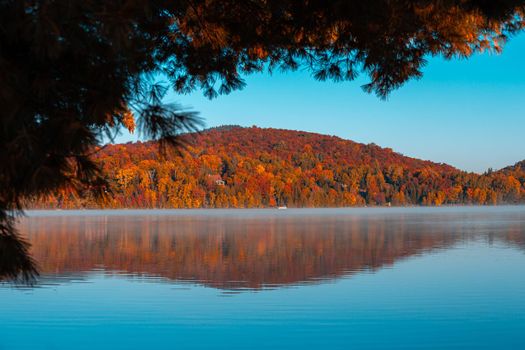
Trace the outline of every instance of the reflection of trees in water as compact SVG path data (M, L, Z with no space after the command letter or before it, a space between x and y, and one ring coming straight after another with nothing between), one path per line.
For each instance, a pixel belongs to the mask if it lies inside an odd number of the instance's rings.
M400 259L434 249L447 247L482 233L490 239L500 239L524 247L523 223L519 222L504 226L504 232L494 231L489 227L450 222L441 224L439 216L433 221L414 220L415 216L353 217L330 216L291 218L221 218L150 216L111 216L107 217L37 217L22 221L20 228L32 244L32 252L43 274L62 274L88 271L100 267L112 271L163 277L176 280L194 280L220 288L234 288L238 287L259 288L266 285L281 285L335 277L340 275L389 265Z

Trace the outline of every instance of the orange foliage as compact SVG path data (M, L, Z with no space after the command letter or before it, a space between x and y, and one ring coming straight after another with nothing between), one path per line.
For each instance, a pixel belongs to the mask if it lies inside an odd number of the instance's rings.
M383 205L427 205L525 203L525 167L523 162L496 172L491 172L481 175L464 172L447 165L411 158L373 144L365 145L331 136L296 131L228 126L210 129L201 133L183 136L190 145L181 153L170 153L164 158L159 158L157 144L153 142L110 145L98 153L96 157L107 177L110 186L111 200L105 204L98 203L88 194L78 199L65 190L47 198L31 201L29 207L65 208L88 207L137 208L249 208L283 206L300 207Z

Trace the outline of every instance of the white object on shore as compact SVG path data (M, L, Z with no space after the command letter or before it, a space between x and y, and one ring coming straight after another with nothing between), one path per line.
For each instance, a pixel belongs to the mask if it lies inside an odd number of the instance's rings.
M280 210L284 210L288 208L285 206L278 206L277 209Z

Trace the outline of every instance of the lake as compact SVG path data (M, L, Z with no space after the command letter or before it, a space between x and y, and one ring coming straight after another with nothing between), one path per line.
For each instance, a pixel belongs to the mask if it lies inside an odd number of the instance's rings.
M319 349L421 349L525 349L525 207L511 207L379 208L342 209L222 210L33 211L20 221L19 229L32 245L32 254L39 264L41 275L33 286L0 284L0 349Z

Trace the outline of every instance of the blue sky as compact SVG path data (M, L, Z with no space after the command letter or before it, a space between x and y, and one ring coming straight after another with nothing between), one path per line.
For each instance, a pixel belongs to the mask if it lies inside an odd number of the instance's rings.
M424 70L424 78L410 82L392 93L387 101L366 93L359 87L367 81L364 75L355 81L339 83L315 81L308 71L272 74L257 74L246 77L247 86L242 90L211 100L206 99L200 91L187 95L171 95L168 99L200 112L208 127L226 124L252 125L308 131L334 135L364 143L372 142L410 156L450 164L464 170L482 172L490 167L497 169L514 163L525 158L524 116L525 88L525 71L522 64L525 53L525 34L510 39L501 55L487 54L477 55L468 60L455 60L449 61L439 58L431 58ZM116 140L122 142L135 140L136 136L124 134Z

